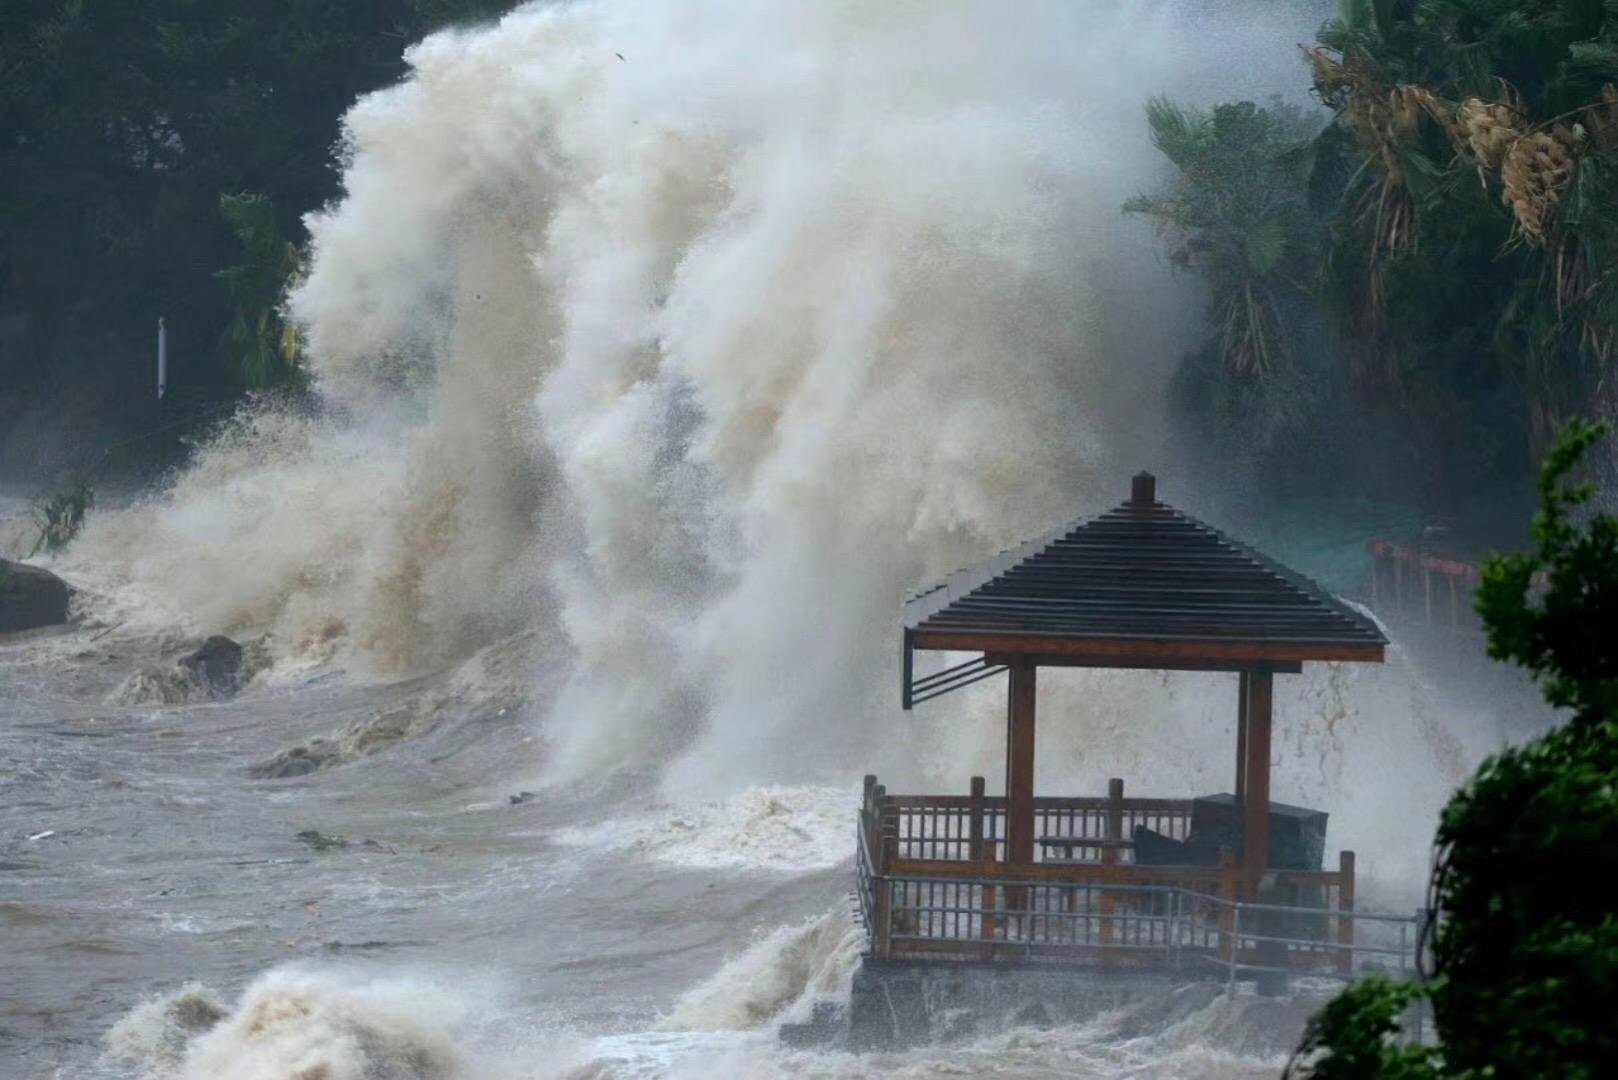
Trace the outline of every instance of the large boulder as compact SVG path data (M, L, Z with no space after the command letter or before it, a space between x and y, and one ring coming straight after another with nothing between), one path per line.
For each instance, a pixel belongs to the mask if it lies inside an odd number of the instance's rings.
M131 674L108 698L113 703L125 705L182 705L204 700L222 700L232 697L269 663L263 638L244 645L220 634L208 638L192 651L164 664L143 668Z
M0 558L0 634L62 624L67 621L72 589L52 572L36 567Z
M180 668L187 673L206 696L215 699L229 698L237 693L243 682L243 646L228 637L216 635L208 638L195 652L182 658L178 662Z

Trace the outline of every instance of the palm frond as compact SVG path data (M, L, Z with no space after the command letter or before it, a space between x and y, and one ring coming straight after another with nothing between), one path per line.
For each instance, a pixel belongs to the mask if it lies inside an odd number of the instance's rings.
M1155 148L1180 169L1191 168L1206 148L1208 124L1207 117L1195 110L1182 107L1165 96L1158 96L1149 100L1146 108L1148 125Z

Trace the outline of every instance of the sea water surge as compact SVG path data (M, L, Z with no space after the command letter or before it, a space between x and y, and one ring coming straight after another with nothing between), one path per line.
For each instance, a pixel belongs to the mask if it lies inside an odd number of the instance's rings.
M965 791L970 774L1000 775L1003 701L992 683L907 716L897 709L897 604L904 593L1011 542L1119 501L1135 467L1156 468L1164 498L1214 518L1216 494L1175 489L1181 446L1162 408L1163 386L1201 311L1119 205L1159 175L1141 116L1149 94L1258 96L1295 85L1296 48L1329 12L1269 3L701 3L532 4L487 27L443 33L413 47L409 80L357 102L346 121L343 198L313 215L310 271L287 302L305 334L318 405L247 407L158 488L101 505L52 568L80 589L77 625L0 640L0 1073L7 1077L296 1080L781 1076L1232 1077L1273 1075L1297 1028L1259 1030L1247 1002L1189 989L1079 1027L996 1032L957 1047L871 1055L783 1048L775 1030L845 988L861 944L849 914L853 820L861 773L920 790ZM1359 850L1363 904L1417 905L1437 807L1509 725L1431 681L1400 646L1381 669L1322 666L1278 681L1274 797L1332 811L1329 847ZM1097 793L1116 775L1141 794L1225 790L1231 759L1234 681L1216 676L1059 672L1041 682L1040 788ZM232 700L203 700L169 676L176 656L215 632L245 642L250 681ZM24 543L23 504L5 502L0 540Z

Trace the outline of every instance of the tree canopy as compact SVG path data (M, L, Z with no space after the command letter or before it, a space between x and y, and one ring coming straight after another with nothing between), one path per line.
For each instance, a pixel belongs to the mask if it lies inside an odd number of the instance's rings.
M176 358L170 382L183 392L225 396L287 376L290 350L276 312L294 248L303 240L301 216L337 194L339 121L357 95L401 78L407 46L447 22L491 16L510 4L504 0L381 0L360 4L291 0L273 5L227 0L10 0L0 7L0 389L43 393L85 379L119 379L128 370L148 371L156 319L166 315Z
M1258 464L1347 456L1332 435L1333 417L1396 418L1430 513L1472 525L1501 508L1503 493L1530 494L1533 463L1567 416L1613 412L1611 368L1618 339L1618 6L1598 0L1347 0L1305 54L1308 80L1329 116L1301 146L1287 109L1239 103L1199 113L1154 100L1146 110L1153 138L1180 174L1168 191L1126 205L1172 227L1171 259L1202 274L1214 298L1210 343L1186 360L1182 378L1198 391L1181 399L1208 418L1242 417L1248 452ZM1289 427L1306 432L1314 447L1274 438Z

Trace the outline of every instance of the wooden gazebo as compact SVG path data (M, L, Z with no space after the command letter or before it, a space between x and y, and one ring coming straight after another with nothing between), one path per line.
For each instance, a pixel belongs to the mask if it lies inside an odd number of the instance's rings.
M1242 946L1229 935L1230 914L1215 912L1214 937L1198 937L1186 895L1250 904L1282 895L1328 912L1352 908L1353 855L1345 852L1337 870L1271 866L1271 820L1279 812L1309 812L1272 805L1269 796L1273 675L1300 672L1305 661L1382 661L1386 640L1375 624L1316 585L1157 499L1152 475L1135 476L1129 500L1114 510L1023 545L913 597L903 606L903 708L1003 672L1009 676L1005 796L992 799L976 777L969 796L894 796L869 776L861 816L860 893L875 955L1073 955L1095 949L1130 950L1128 935L1151 957L1201 942L1228 957ZM1036 674L1041 666L1236 672L1237 722L1233 792L1205 799L1124 799L1122 781L1114 779L1107 798L1036 798L1034 790ZM932 674L917 675L917 656L928 651L978 655ZM1222 812L1226 828L1197 837L1193 814ZM1336 939L1352 936L1341 918Z

